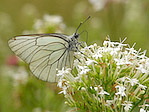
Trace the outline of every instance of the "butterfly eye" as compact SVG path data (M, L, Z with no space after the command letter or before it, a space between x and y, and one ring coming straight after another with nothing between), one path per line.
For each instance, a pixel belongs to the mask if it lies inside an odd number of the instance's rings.
M79 34L75 34L74 37L77 39L79 36Z

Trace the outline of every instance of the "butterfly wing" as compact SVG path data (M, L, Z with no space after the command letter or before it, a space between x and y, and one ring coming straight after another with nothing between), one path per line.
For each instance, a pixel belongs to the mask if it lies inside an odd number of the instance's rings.
M32 73L38 78L45 81L51 82L55 82L58 80L56 76L56 70L57 68L60 69L65 66L72 67L73 55L73 51L69 51L67 48L69 47L69 43L68 39L66 35L54 34L35 34L33 35L23 35L15 37L12 39L8 41L9 46L14 53L27 63L29 64L29 67Z

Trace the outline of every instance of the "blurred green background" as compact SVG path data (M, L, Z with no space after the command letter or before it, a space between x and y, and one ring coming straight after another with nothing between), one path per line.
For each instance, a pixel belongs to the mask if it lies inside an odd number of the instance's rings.
M135 48L137 51L140 47L142 51L149 50L149 0L60 0L20 0L0 0L0 112L58 112L64 112L69 111L69 107L64 104L64 100L63 95L58 95L59 90L54 83L52 84L41 81L32 76L26 64L14 56L8 46L7 41L14 36L21 34L26 31L33 31L39 33L39 32L34 30L34 25L37 20L42 20L45 14L51 15L58 15L62 17L62 22L66 27L61 29L62 33L70 35L75 31L80 22L84 20L90 15L91 19L86 22L79 30L80 32L87 29L88 35L88 44L92 44L95 42L100 46L108 34L110 37L111 41L118 41L127 37L126 43L130 44L131 47L136 42ZM81 36L80 40L85 41L87 37L84 32ZM52 33L58 30L48 29L50 30L44 31L47 33ZM149 56L149 52L147 52L146 56Z

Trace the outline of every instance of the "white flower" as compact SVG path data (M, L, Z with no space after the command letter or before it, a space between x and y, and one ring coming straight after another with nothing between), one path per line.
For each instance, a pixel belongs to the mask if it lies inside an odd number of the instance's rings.
M110 95L110 94L102 89L104 88L99 86L101 85L99 85L95 87L94 88L98 95L102 95L100 96L106 95ZM90 86L90 88L91 88L91 87ZM99 93L99 91L100 91L100 92Z
M61 94L63 93L65 96L67 93L67 88L68 87L64 86L62 87L62 91L58 93Z
M97 11L103 9L103 8L105 5L107 1L105 0L89 0L89 1L93 6L94 10Z
M131 109L132 105L131 103L133 102L127 101L126 100L124 104L121 105L123 105L126 112L127 112Z
M98 94L102 95L100 96L106 95L110 95L108 92L104 91L102 87L100 87L101 90Z
M98 87L94 87L95 91L98 91Z
M146 102L145 100L144 104L139 106L140 107L143 107L141 108L140 108L140 112L149 112L149 111L145 111L148 109L145 110L145 107L149 107L149 104L145 104Z
M57 86L60 88L64 87L62 86L65 85L67 84L65 79L61 79L63 78L59 79Z
M25 69L24 67L18 67L18 69L16 70L8 70L8 76L10 76L14 81L14 86L18 86L20 83L25 84L26 84L26 83L28 80L28 74ZM5 72L6 72L6 71L5 70Z
M105 105L110 106L112 103L113 105L113 100L107 100L106 102L107 104Z
M95 91L99 91L99 90L101 86L99 85L98 85L94 87Z
M141 84L139 84L139 87L145 90L146 90L147 86L145 86Z
M133 48L135 46L136 42L133 46L132 48L125 48L128 52L129 50L129 54L131 54L135 55L137 57L138 56L137 51ZM137 54L137 55L136 55L136 54Z
M138 58L143 59L147 57L145 55L147 50L144 51L140 53L139 54Z
M111 104L115 104L115 103L118 99L118 97L114 96L113 100L106 100L107 106L110 106Z
M117 81L120 81L124 82L126 79L126 77L122 77L122 78L117 79Z
M129 81L126 82L130 82L131 86L135 86L133 85L138 84L138 80L135 78L136 79L131 79L127 77L126 77Z
M149 57L146 61L146 65L149 69Z
M122 59L118 58L120 59L116 58L114 59L117 65L119 66L120 65L124 65L129 64L127 65L131 65L133 64L129 61L127 56L123 56L125 57L120 58Z
M111 56L115 55L113 54L118 54L118 51L120 51L120 48L112 48L110 52Z
M142 108L140 108L140 112L145 112L147 111Z
M78 65L78 66L81 71L79 73L80 75L85 74L91 70L86 66L82 66Z
M135 68L141 71L143 73L147 73L147 71L143 66L142 64L139 64L139 67Z
M30 32L38 33L36 32L40 33L49 32L49 29L50 31L53 27L54 32L60 32L65 29L65 23L64 25L63 20L61 16L55 15L51 15L45 14L43 17L43 19L37 19L35 22L34 27L33 25L34 30Z
M62 70L58 70L57 76L63 76L68 73L70 73L71 69L70 68L66 68L66 70L63 66Z
M86 64L89 65L93 64L94 63L99 63L97 61L87 58Z
M51 24L57 24L62 22L63 21L61 16L55 15L51 15L45 14L43 17L43 18L45 21L51 23L49 24L53 23Z
M75 67L79 64L79 60L77 59L75 59L73 65Z
M102 55L98 50L96 53L91 56L96 59L103 57L102 56Z
M121 85L118 85L114 87L119 89L117 90L120 92L115 93L117 96L118 94L122 96L126 96L125 91L126 88L125 87Z
M91 48L93 51L96 47L97 49L97 44L95 42L94 44L87 47L86 45L87 48Z
M93 89L92 85L91 87L90 85L90 89Z
M82 87L81 90L86 90L86 88L84 87Z

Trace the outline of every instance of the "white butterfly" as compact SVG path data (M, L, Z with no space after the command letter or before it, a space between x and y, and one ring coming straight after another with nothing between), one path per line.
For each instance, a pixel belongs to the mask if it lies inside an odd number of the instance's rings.
M34 75L38 78L44 81L51 82L57 82L58 78L56 75L56 69L61 69L66 66L68 67L72 67L73 63L73 52L77 50L78 50L78 46L81 44L78 41L79 34L77 32L79 28L83 23L91 17L89 16L85 21L79 25L74 34L70 36L62 34L55 33L43 34L39 34L23 35L17 36L13 38L8 41L9 46L14 53L27 63L29 64L29 67L33 75Z

